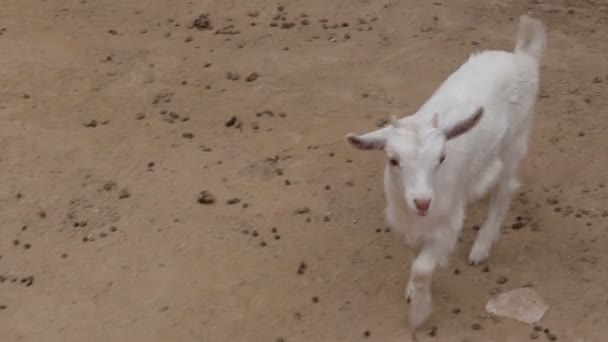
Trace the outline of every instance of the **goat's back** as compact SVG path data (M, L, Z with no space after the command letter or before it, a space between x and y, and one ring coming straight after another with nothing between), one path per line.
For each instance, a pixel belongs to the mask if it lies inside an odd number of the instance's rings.
M480 106L484 106L484 115L478 124L468 132L448 143L447 153L450 165L445 177L458 178L458 182L446 180L449 185L461 187L472 187L476 180L481 179L491 168L492 164L508 146L518 139L526 146L531 121L532 111L538 91L539 77L539 66L537 60L528 55L499 51L486 51L471 56L462 66L446 79L429 100L422 106L417 115L430 119L435 113L439 114L440 126L448 126L469 116Z

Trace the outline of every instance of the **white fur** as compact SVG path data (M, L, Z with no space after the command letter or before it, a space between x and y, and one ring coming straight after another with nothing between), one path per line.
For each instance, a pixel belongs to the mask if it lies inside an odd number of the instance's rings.
M386 217L388 223L417 253L404 295L413 302L410 308L410 324L414 330L428 319L432 311L431 278L437 263L444 266L455 247L462 228L467 204L492 191L488 215L472 248L469 259L472 264L478 264L488 257L492 246L499 238L501 226L509 207L512 195L518 188L518 172L521 160L526 154L539 85L540 65L546 42L544 26L538 21L522 15L519 26L515 52L490 51L474 54L440 86L428 101L413 115L401 119L390 126L359 136L349 135L349 141L359 148L385 150L389 158L398 160L398 167L387 163L384 178L384 189L387 202ZM482 118L462 135L447 141L442 132L466 120L480 107L484 109ZM426 216L417 215L414 198L432 198L431 206ZM437 158L445 153L446 159L440 166Z

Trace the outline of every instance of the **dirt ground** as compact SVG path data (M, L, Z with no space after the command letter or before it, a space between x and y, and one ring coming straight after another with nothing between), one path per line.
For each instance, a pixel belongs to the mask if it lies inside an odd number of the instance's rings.
M435 313L419 341L487 342L549 340L581 342L608 340L608 205L606 92L608 88L608 9L600 0L507 1L321 0L268 1L68 0L56 1L1 0L0 19L0 341L206 341L304 341L409 341L407 310L402 294L410 262L409 251L383 226L382 155L351 150L342 139L346 133L372 130L390 115L413 113L442 81L475 50L513 48L518 15L528 12L547 24L549 41L530 152L522 172L523 187L513 204L501 238L486 266L468 267L465 259L475 234L474 227L484 219L484 204L471 206L461 242L450 266L435 273ZM485 314L484 304L495 293L530 285L551 305L540 324L550 332L535 332L532 326Z

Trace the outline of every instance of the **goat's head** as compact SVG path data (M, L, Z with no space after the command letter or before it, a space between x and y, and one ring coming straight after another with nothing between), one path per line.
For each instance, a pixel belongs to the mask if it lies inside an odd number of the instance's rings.
M395 117L391 117L391 124L384 128L361 135L348 134L346 139L355 147L362 150L382 150L386 153L388 171L404 196L408 207L420 216L426 216L431 207L434 194L434 176L446 158L446 142L467 132L478 123L483 114L483 108L479 108L466 118L448 127L441 127L438 121L438 115L434 115L432 120L425 120L417 116L411 116L398 121Z

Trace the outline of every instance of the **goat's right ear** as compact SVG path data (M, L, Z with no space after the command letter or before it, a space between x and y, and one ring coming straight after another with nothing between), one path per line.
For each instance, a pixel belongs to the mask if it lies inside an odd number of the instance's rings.
M465 133L475 126L480 120L484 113L484 107L479 107L474 113L467 118L460 121L455 124L451 127L445 130L445 135L447 140L455 138Z
M352 145L357 148L361 150L380 150L385 148L386 142L386 136L387 130L385 128L361 135L356 135L351 133L346 136L346 140Z

